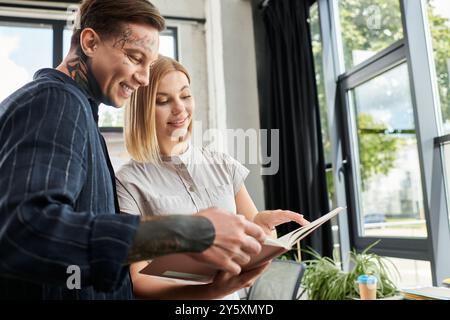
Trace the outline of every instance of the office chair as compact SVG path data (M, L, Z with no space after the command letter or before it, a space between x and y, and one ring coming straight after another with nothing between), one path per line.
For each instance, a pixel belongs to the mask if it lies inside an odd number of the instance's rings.
M286 260L273 260L269 267L255 282L249 289L247 297L248 300L298 300L298 291L302 277L304 273L306 266L304 263Z

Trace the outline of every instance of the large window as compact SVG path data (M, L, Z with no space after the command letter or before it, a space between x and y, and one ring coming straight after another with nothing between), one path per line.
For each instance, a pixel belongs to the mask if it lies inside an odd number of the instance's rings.
M52 67L53 47L52 49L53 34L52 25L41 24L6 22L0 22L0 70L2 71L0 77L0 101L25 84L30 81L37 70L44 67Z
M450 133L450 85L449 81L450 67L450 1L446 0L428 0L428 20L432 38L432 42L434 61L436 72L436 77L440 101L443 123L443 131L446 133Z
M442 154L444 161L444 170L446 181L448 215L450 220L450 144L449 146L450 138L450 112L450 82L449 78L450 72L450 1L444 0L427 0L427 8L429 27L431 36L434 62L436 77L436 84L440 106L440 110L442 118L441 134L447 135L443 141L442 150Z
M450 228L446 224L450 215L450 201L446 205L443 177L447 176L447 200L450 200L450 90L449 82L450 60L450 2L446 0L325 0L319 2L321 32L316 31L311 14L312 46L316 65L319 100L327 104L328 115L322 119L322 125L331 124L331 157L333 176L339 180L335 180L336 205L348 207L348 214L339 227L342 250L353 248L360 251L381 238L372 250L380 255L391 258L403 277L400 281L401 286L440 284L450 268L446 249L450 244ZM325 100L321 95L321 84L325 84Z
M432 278L430 262L426 261L410 259L402 259L398 258L386 257L392 264L388 263L387 266L389 268L390 274L399 276L399 278L394 276L394 280L397 285L402 288L425 286L432 286ZM395 266L396 270L392 267Z
M366 60L396 41L402 39L403 35L401 17L399 5L399 0L339 0L339 10L341 25L341 32L344 55L345 65L347 70Z
M356 87L349 92L349 101L352 112L355 137L356 163L358 168L357 177L358 198L360 234L364 236L403 237L426 237L426 228L424 216L420 169L418 156L416 135L408 76L407 63L402 64Z

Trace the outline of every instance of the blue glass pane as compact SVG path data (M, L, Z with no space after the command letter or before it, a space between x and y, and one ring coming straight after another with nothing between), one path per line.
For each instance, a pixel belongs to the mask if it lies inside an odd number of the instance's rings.
M34 73L39 69L45 67L52 67L53 47L53 32L50 26L36 25L0 24L0 70L2 71L0 75L0 101L32 79Z

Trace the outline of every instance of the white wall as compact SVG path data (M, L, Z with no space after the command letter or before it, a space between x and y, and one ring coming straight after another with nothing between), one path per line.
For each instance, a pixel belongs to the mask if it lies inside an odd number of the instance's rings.
M178 45L179 61L189 70L192 80L192 89L196 104L195 120L202 122L204 128L208 128L208 78L206 64L206 52L205 25L197 22L167 19L165 24L170 27L177 27L178 31ZM151 2L160 10L161 14L167 17L176 17L200 19L205 19L205 0L152 0Z
M224 72L225 80L226 104L226 112L227 128L240 129L255 129L258 133L260 128L259 119L259 107L257 87L256 61L255 56L253 23L251 5L250 1L238 0L221 0L221 10L223 49ZM246 181L247 188L258 209L262 211L265 207L264 202L264 193L262 177L260 171L260 163L258 160L258 164L245 163L246 167L251 171ZM258 152L260 147L258 143Z
M208 77L206 65L206 50L205 31L204 24L167 20L167 26L176 26L178 29L178 42L179 60L189 71L192 81L191 85L196 106L195 115L195 121L201 121L204 127L209 127L208 120L208 99L209 95L208 84Z
M160 11L164 16L173 16L193 18L205 18L205 12L204 8L205 4L205 0L150 0Z

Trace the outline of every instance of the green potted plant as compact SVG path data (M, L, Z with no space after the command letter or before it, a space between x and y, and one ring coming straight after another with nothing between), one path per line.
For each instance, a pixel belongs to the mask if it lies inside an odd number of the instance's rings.
M366 248L362 253L357 253L353 250L350 254L350 260L352 267L349 273L341 270L339 262L328 257L323 257L315 251L311 249L307 250L303 250L311 255L315 259L304 261L307 267L302 280L302 285L307 294L309 300L334 300L359 299L359 294L358 285L356 281L358 277L363 274L371 274L378 278L377 291L377 299L380 299L395 296L398 292L397 288L392 279L392 275L389 270L387 264L389 263L393 266L392 270L399 276L398 270L390 261L373 253L368 252L378 241Z

